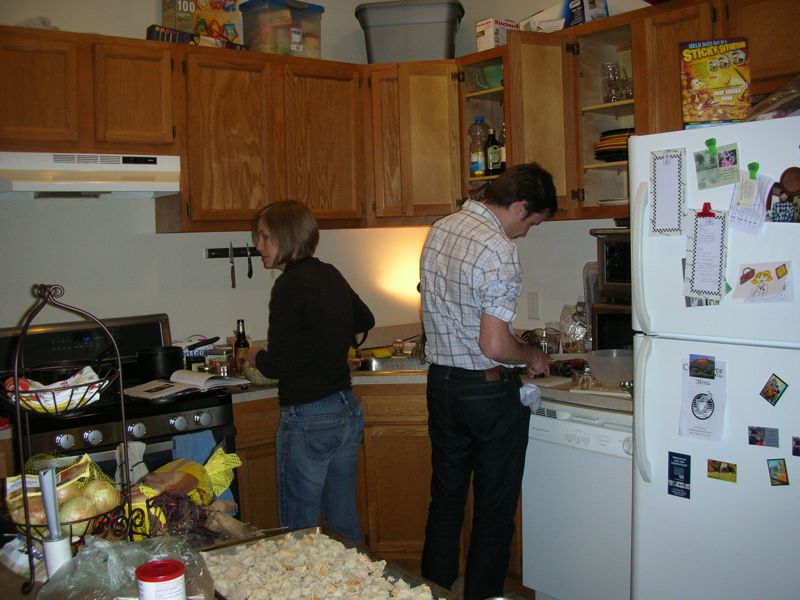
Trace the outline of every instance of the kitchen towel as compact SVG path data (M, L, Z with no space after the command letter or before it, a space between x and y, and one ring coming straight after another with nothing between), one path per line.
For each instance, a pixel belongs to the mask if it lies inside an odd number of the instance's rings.
M541 393L539 387L532 383L524 383L520 388L520 400L523 405L529 408L534 413L541 405Z
M206 430L199 432L185 434L173 437L173 460L182 458L196 462L202 465L206 463L215 449L217 444L211 431ZM231 489L227 489L217 497L226 500L235 501Z
M132 441L127 443L128 459L131 466L129 468L129 482L132 484L136 483L150 471L144 461L144 456L146 449L146 445L144 442ZM115 480L118 484L122 484L122 466L124 462L123 445L119 443L116 449L116 463Z

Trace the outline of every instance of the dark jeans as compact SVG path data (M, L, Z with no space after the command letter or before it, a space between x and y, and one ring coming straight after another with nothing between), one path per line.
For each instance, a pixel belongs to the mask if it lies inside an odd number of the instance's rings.
M422 576L450 589L459 573L459 542L471 475L473 479L474 510L465 577L464 600L477 600L502 595L514 529L514 520L524 467L530 412L519 400L519 380L514 376L487 384L483 372L430 365L427 381L427 402L429 414L429 433L432 445L432 467L431 496L422 561Z

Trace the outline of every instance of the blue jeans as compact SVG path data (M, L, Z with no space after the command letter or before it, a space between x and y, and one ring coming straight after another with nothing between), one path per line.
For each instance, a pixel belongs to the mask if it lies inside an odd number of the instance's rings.
M293 529L317 526L321 521L336 534L355 541L361 541L360 521L357 509L357 459L358 449L363 440L364 420L363 411L352 391L348 389L311 403L281 407L281 416L276 438L276 459L278 483L278 505L281 525Z
M515 375L499 381L486 382L484 372L431 365L428 374L427 399L432 456L431 497L422 560L422 576L450 589L459 572L459 545L467 495L472 477L474 501L471 535L465 571L464 596L465 600L475 600L502 595L514 529L514 520L521 484L528 438L530 410L522 405L519 398L519 380Z

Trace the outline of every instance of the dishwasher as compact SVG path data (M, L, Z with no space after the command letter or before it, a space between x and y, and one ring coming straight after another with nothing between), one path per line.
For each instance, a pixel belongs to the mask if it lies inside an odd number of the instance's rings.
M536 591L536 600L625 600L630 598L632 467L632 414L543 400L541 407L531 417L527 454L521 494L522 520L523 585Z

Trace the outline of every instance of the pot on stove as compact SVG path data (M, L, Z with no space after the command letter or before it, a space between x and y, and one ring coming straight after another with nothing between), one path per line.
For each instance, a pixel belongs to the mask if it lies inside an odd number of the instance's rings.
M137 351L137 358L139 374L141 381L149 381L155 379L169 379L173 372L183 368L183 348L176 346L161 346Z

